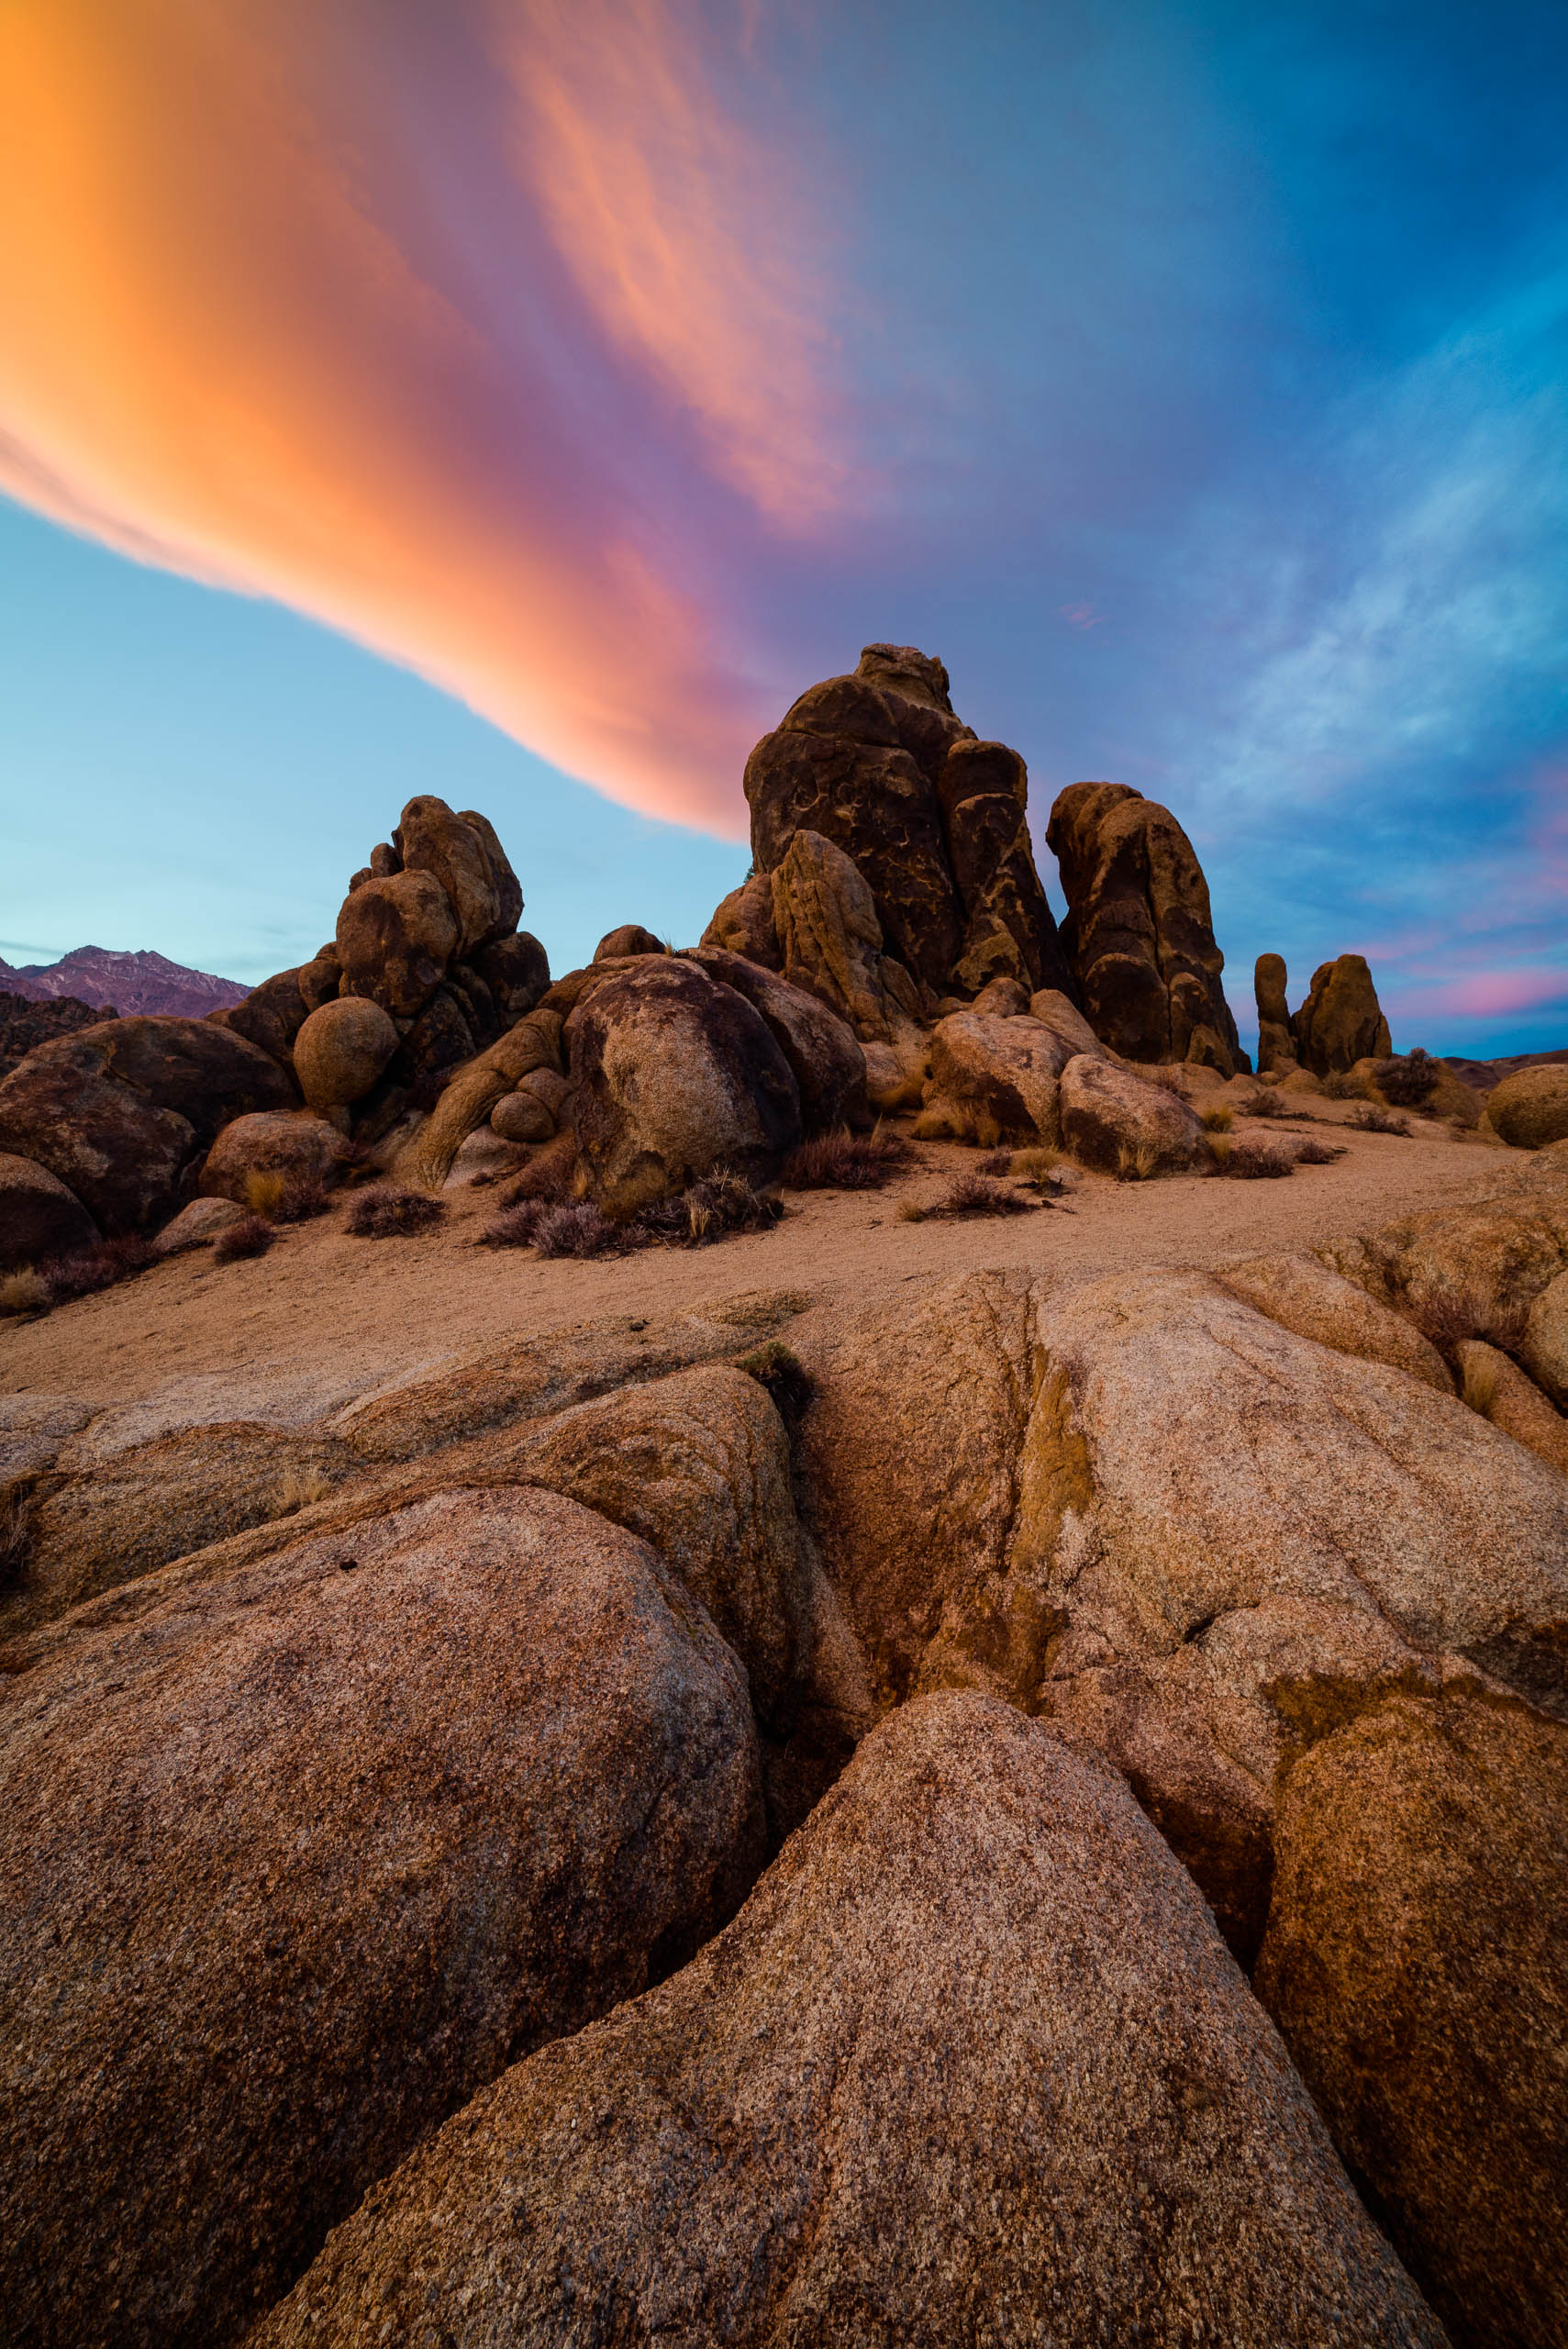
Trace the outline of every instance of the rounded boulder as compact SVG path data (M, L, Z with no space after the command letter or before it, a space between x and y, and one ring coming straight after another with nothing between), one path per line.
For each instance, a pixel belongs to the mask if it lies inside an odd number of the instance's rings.
M0 1152L0 1271L8 1271L94 1244L99 1238L98 1229L84 1207L69 1187L35 1159Z
M199 1185L203 1197L226 1199L254 1208L263 1207L257 1185L270 1179L283 1185L328 1186L338 1177L347 1149L342 1135L324 1116L309 1111L291 1113L265 1112L242 1116L221 1130L209 1151Z
M336 948L342 969L341 992L346 996L370 998L394 1016L412 1017L421 1009L440 982L460 941L459 921L440 881L429 871L415 870L367 880L350 892L337 918Z
M326 1002L305 1020L295 1041L295 1069L306 1101L313 1108L325 1109L351 1104L370 1091L398 1048L398 1032L387 1010L371 997L350 996Z
M1518 1071L1504 1079L1488 1097L1485 1108L1494 1130L1510 1147L1534 1150L1568 1138L1568 1065L1549 1064Z

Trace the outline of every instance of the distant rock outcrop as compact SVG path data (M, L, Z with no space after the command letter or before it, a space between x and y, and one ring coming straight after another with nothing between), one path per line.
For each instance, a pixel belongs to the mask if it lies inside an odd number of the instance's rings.
M1260 1074L1282 1070L1296 1064L1297 1057L1286 999L1287 968L1283 956L1267 952L1256 959L1254 985L1259 1024L1258 1071Z
M1386 1060L1392 1054L1391 1032L1380 1007L1367 962L1362 955L1347 953L1319 966L1314 974L1308 996L1291 1022L1298 1060L1318 1076L1351 1070L1359 1061L1371 1058Z
M1228 1076L1248 1066L1220 982L1225 961L1214 937L1207 882L1188 838L1171 812L1127 785L1085 782L1068 786L1056 798L1046 836L1057 861L1069 909L1061 938L1081 988L1084 1012L1099 1039L1127 1058L1140 1063L1200 1062Z
M156 952L107 950L89 945L72 951L55 963L13 968L0 959L0 981L12 992L39 1003L71 997L97 1006L114 1005L122 1013L199 1017L242 1001L248 991L244 984L183 966Z
M745 777L756 873L773 875L799 831L818 833L851 858L869 885L885 949L937 999L952 993L971 998L999 972L1030 987L1073 988L1033 861L1026 819L1027 775L1021 757L1003 744L981 742L952 711L943 663L911 648L872 644L854 673L810 687L751 754ZM720 910L725 933L712 941L739 947L740 932L762 928L761 903L742 904L738 891Z

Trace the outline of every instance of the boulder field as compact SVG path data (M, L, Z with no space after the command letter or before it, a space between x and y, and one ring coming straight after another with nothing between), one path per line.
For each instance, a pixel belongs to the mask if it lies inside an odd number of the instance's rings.
M1268 1115L1335 1089L1456 1120L1477 1180L1451 1204L1332 1226L1195 1266L1152 1246L1090 1265L1022 1245L996 1270L967 1246L870 1283L698 1290L548 1329L529 1282L635 1267L522 1266L515 1325L388 1374L302 1341L265 1395L247 1376L246 1264L212 1275L237 1310L228 1366L140 1387L0 1396L0 2305L18 2349L733 2349L1232 2343L1239 2349L1554 2349L1568 2334L1568 1110L1556 1067L1509 1075L1475 1139L1476 1097L1419 1053L1395 1057L1364 962L1326 963L1293 1019L1279 956L1256 972ZM1143 1180L1217 1170L1233 1106L1251 1098L1197 859L1170 812L1115 785L1071 785L1050 821L1069 909L1058 932L1032 860L1022 759L959 720L940 661L882 644L796 702L747 764L754 867L692 949L626 922L553 980L494 828L423 795L353 877L329 946L209 1019L105 1018L45 1037L0 1084L0 1270L195 1250L378 1175L417 1195L500 1172L597 1228L649 1218L718 1172L763 1192L818 1154L958 1143ZM109 1364L144 1287L66 1305ZM352 1240L300 1260L353 1332ZM1149 1201L1053 1171L1058 1200ZM147 1275L161 1301L197 1276L191 1258Z
M891 1301L777 1291L519 1340L271 1424L45 1398L14 1437L12 1571L0 1637L0 1965L8 2128L0 2145L5 2280L14 2337L33 2343L862 2341L1556 2343L1567 2318L1555 2248L1567 2161L1568 1482L1553 1397L1568 1275L1568 1155L1557 1148L1494 1164L1487 1194L1292 1255L1063 1280L1044 1270L918 1275Z

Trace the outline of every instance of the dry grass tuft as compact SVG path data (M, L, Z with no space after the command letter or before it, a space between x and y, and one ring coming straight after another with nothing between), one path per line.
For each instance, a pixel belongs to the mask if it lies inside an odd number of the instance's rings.
M1329 1074L1320 1080L1322 1092L1326 1097L1337 1100L1359 1099L1364 1097L1362 1085L1348 1071L1335 1071Z
M925 1211L930 1216L953 1219L978 1216L1006 1217L1037 1212L1037 1203L979 1173L969 1173L957 1177L936 1206Z
M1154 1177L1159 1163L1158 1151L1149 1142L1129 1143L1125 1141L1118 1145L1116 1180L1126 1183L1146 1181Z
M1347 1126L1361 1131L1410 1138L1412 1130L1407 1118L1397 1112L1367 1104L1351 1114L1345 1121Z
M927 1209L915 1201L906 1199L900 1202L896 1210L897 1220L913 1223L926 1219L928 1213Z
M1156 1067L1147 1072L1147 1081L1162 1088L1185 1097L1186 1086L1181 1068L1173 1063Z
M540 1257L589 1259L624 1252L639 1242L628 1239L628 1229L611 1222L591 1201L573 1204L547 1205L535 1225L532 1242Z
M847 1189L881 1189L892 1174L907 1165L913 1152L903 1136L886 1131L879 1125L869 1134L852 1134L847 1128L806 1140L786 1159L782 1178L784 1187L798 1190L828 1188Z
M429 1230L447 1216L446 1202L426 1194L409 1191L395 1184L385 1182L373 1185L355 1195L346 1216L346 1228L351 1234L377 1239L414 1235Z
M759 1190L739 1174L722 1168L678 1195L643 1209L633 1222L642 1240L632 1244L654 1241L690 1246L707 1244L736 1234L770 1229L783 1215L782 1202L773 1194Z
M291 1470L281 1480L272 1507L272 1517L277 1518L294 1514L328 1497L335 1488L332 1480L318 1468Z
M1296 1164L1323 1165L1334 1163L1346 1154L1344 1146L1332 1144L1317 1137L1303 1138L1296 1145L1295 1153Z
M1014 1177L1040 1184L1055 1173L1062 1163L1062 1153L1054 1148L1044 1145L1034 1145L1014 1152L1011 1155L1007 1170Z
M1451 1359L1455 1347L1466 1340L1480 1338L1507 1353L1516 1354L1523 1341L1529 1303L1476 1285L1468 1285L1456 1289L1444 1289L1414 1298L1407 1292L1397 1299L1399 1306L1440 1353Z
M1211 1137L1209 1146L1214 1174L1236 1179L1277 1179L1291 1175L1297 1159L1296 1152L1270 1137L1236 1135Z
M1234 1109L1229 1104L1218 1104L1205 1110L1202 1114L1201 1121L1205 1130L1210 1132L1220 1133L1229 1132L1234 1122Z
M736 1366L765 1388L792 1434L795 1431L816 1396L816 1383L793 1352L779 1341L773 1341L737 1360Z
M47 1310L54 1300L49 1284L32 1267L25 1267L0 1279L0 1315L15 1316Z
M478 1236L475 1244L494 1248L531 1247L540 1220L559 1203L538 1197L522 1199L496 1214Z
M326 1212L331 1204L329 1194L319 1179L273 1171L253 1171L245 1181L246 1203L252 1213L275 1224L301 1221Z
M276 1237L275 1228L260 1217L251 1215L222 1229L213 1243L213 1261L217 1264L261 1257L270 1250Z

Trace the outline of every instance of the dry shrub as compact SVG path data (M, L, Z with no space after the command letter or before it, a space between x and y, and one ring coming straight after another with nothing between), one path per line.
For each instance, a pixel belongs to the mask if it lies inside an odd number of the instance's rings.
M1412 1130L1407 1118L1398 1113L1367 1103L1345 1119L1346 1126L1361 1131L1410 1138Z
M591 1201L573 1204L546 1205L536 1224L532 1242L540 1257L588 1259L621 1253L639 1242L629 1241L627 1229L611 1222Z
M773 1341L737 1360L735 1366L756 1380L768 1392L787 1428L795 1431L816 1396L816 1385L809 1373L787 1346L777 1341Z
M1120 1182L1140 1182L1151 1179L1155 1174L1159 1161L1157 1148L1147 1142L1135 1143L1124 1141L1118 1145L1116 1179Z
M1012 1172L1014 1152L1005 1149L991 1152L978 1163L977 1172L983 1175L994 1177L1005 1176Z
M900 1135L885 1132L880 1124L869 1134L852 1134L848 1128L806 1140L785 1161L782 1179L785 1188L799 1190L828 1188L851 1190L882 1188L892 1174L907 1164L912 1154L908 1142Z
M725 1168L690 1186L685 1192L645 1208L632 1221L640 1238L632 1244L660 1241L679 1245L705 1245L734 1234L769 1229L783 1216L782 1203L774 1195L756 1189L741 1176Z
M1334 1163L1346 1154L1344 1147L1332 1144L1315 1136L1301 1139L1296 1148L1296 1164L1321 1165Z
M914 1224L927 1219L928 1209L913 1200L906 1199L899 1203L896 1212L897 1219Z
M475 1244L494 1248L531 1247L540 1220L557 1203L539 1197L524 1199L500 1211L478 1236Z
M261 1257L270 1250L276 1236L273 1227L259 1216L251 1215L224 1228L217 1235L213 1247L213 1260L216 1264Z
M1012 1216L1038 1211L1036 1203L979 1173L969 1173L957 1177L939 1203L926 1212L935 1217L958 1218L975 1216Z
M1480 1338L1507 1353L1517 1353L1523 1341L1529 1304L1501 1296L1494 1289L1469 1285L1454 1289L1443 1289L1413 1298L1407 1292L1397 1300L1405 1312L1440 1353L1451 1358L1455 1348L1464 1341Z
M317 1177L257 1170L249 1174L245 1182L246 1202L252 1213L275 1224L296 1222L325 1213L331 1204L328 1192Z
M622 1223L610 1220L596 1205L534 1196L517 1199L491 1220L476 1244L493 1247L533 1246L541 1256L590 1258L628 1253L651 1245L699 1246L708 1244L739 1232L769 1229L783 1214L782 1203L773 1195L758 1190L729 1170L720 1170L671 1198L654 1203Z
M1236 1179L1277 1179L1292 1174L1296 1162L1296 1152L1270 1137L1237 1135L1212 1138L1209 1145L1214 1174Z
M1186 1086L1181 1068L1168 1063L1144 1072L1147 1081L1162 1088L1185 1097Z
M25 1267L0 1279L0 1314L14 1316L47 1310L53 1301L50 1286L32 1267Z
M367 1186L353 1197L345 1220L348 1230L357 1236L381 1238L413 1235L428 1230L446 1217L446 1202L423 1193L410 1191L392 1182L383 1182Z
M1259 1085L1253 1086L1241 1104L1243 1116L1262 1119L1288 1119L1297 1115L1287 1097L1275 1086L1271 1085Z
M1334 1071L1320 1079L1322 1094L1329 1098L1338 1100L1358 1099L1363 1097L1362 1085L1349 1071Z
M1422 1048L1415 1048L1410 1053L1378 1063L1375 1072L1376 1085L1387 1102L1397 1108L1418 1109L1429 1099L1438 1085L1442 1073L1440 1064Z
M271 1513L275 1518L294 1514L328 1497L334 1489L333 1481L317 1467L290 1470L281 1480Z
M132 1234L103 1241L84 1250L48 1260L37 1269L48 1286L51 1304L58 1305L106 1288L138 1274L155 1261L150 1243L141 1235Z
M1025 1147L1011 1153L1006 1170L1016 1178L1040 1184L1059 1169L1062 1163L1062 1153L1055 1149L1045 1145Z
M1218 1133L1229 1132L1234 1123L1234 1110L1229 1104L1218 1104L1202 1112L1201 1123L1206 1130Z

